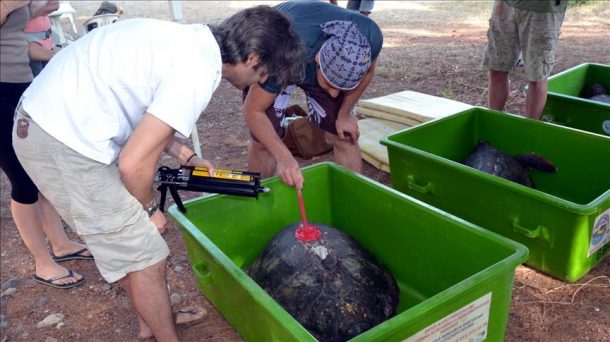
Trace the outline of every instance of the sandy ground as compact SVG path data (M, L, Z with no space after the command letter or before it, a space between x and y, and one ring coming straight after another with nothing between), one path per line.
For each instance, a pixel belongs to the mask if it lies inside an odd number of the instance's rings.
M412 90L453 99L475 105L486 105L486 72L479 66L486 39L487 21L493 4L488 1L401 1L378 1L372 16L383 29L385 40L375 78L363 97L370 98L404 90ZM116 284L105 284L92 262L72 262L67 265L86 276L86 285L70 290L55 290L35 284L30 278L34 268L32 258L18 236L10 212L10 187L3 172L0 177L1 248L0 263L2 331L0 341L134 341L137 333L137 320L125 295ZM517 267L505 341L610 341L610 258L606 258L575 285L563 282L524 266ZM241 115L241 93L223 81L198 125L204 155L221 167L245 169L249 136ZM184 341L241 341L240 336L196 288L183 241L177 226L171 223L165 237L172 251L168 264L168 281L176 308L192 305L203 306L208 312L203 323L178 332ZM555 73L585 62L610 63L610 7L607 2L597 2L591 5L569 9L563 26ZM182 6L185 23L216 22L242 8L267 2L242 1L210 2L185 1ZM139 16L171 20L167 2L117 1L118 5L125 10L123 19ZM522 70L516 69L512 75L511 96L506 111L521 114L524 101L524 84ZM101 1L72 1L78 24L94 13ZM389 175L367 164L363 173L368 177L389 185ZM37 328L37 324L49 315L57 313L65 315L62 322L46 328ZM301 163L305 165L332 159L330 153ZM171 161L162 158L161 163L172 165Z

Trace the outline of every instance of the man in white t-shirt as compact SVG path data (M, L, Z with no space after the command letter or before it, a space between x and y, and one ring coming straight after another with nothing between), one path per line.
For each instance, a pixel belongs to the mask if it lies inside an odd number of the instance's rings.
M149 19L131 19L94 30L58 53L25 92L16 114L13 132L15 150L24 167L40 190L53 204L64 219L86 242L103 277L109 282L119 281L134 305L140 324L139 338L155 337L159 341L177 341L174 324L202 318L203 311L179 312L173 320L165 276L168 247L161 235L167 220L154 201L153 180L158 158L164 150L185 164L212 167L211 163L196 156L191 149L174 138L176 132L188 137L222 78L241 89L272 76L287 84L301 77L300 61L301 49L298 37L286 17L271 7L259 6L241 11L217 26L187 25Z

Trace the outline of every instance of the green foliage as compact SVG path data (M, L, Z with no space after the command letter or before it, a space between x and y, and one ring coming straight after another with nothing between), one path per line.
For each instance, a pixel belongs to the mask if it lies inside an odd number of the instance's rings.
M453 91L450 87L446 86L444 86L441 90L442 95L446 98L453 99L455 99L455 95Z

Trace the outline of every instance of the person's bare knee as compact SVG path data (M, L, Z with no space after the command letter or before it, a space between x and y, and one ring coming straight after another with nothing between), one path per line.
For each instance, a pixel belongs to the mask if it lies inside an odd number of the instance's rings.
M503 81L508 79L509 73L509 72L490 69L489 70L489 76L491 80L496 81Z
M358 142L350 139L341 139L335 134L325 132L325 138L328 143L333 145L333 153L335 162L354 171L361 173L362 171L362 161Z
M249 148L248 155L248 170L256 172L260 172L262 178L267 178L273 176L275 173L276 163L274 158L268 150L260 143L256 141L252 140Z
M166 263L167 259L165 258L160 261L139 271L130 273L131 278L133 279L138 276L144 275L148 277L152 277L160 279L164 282L166 281Z
M547 85L548 84L547 80L543 80L539 81L529 81L528 84L528 91L540 92L541 91L546 91Z

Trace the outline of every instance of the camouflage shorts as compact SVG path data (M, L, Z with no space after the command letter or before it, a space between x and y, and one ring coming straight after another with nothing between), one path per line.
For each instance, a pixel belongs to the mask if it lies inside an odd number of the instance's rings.
M520 51L524 64L527 81L538 81L546 79L550 74L555 61L555 54L561 26L563 21L565 12L538 12L516 9L501 0L495 2L488 32L488 42L484 57L483 64L487 68L500 71L511 71L518 59Z

